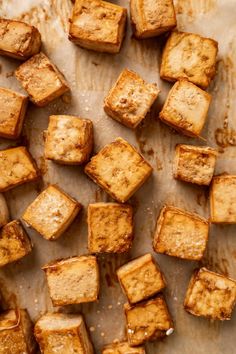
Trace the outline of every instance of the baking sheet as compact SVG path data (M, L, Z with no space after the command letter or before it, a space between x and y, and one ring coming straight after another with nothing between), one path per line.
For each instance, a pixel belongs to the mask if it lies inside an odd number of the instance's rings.
M0 271L0 286L5 298L6 306L19 306L27 308L34 320L47 311L53 310L41 266L54 259L87 253L87 238L86 209L89 203L97 201L109 201L110 197L84 175L82 167L60 166L44 160L43 153L43 132L47 127L49 114L73 114L93 120L95 129L95 151L99 150L103 145L121 136L137 147L154 168L154 174L130 200L135 209L135 238L131 252L126 255L100 256L101 282L101 294L99 302L75 306L69 306L60 310L69 312L81 311L85 316L97 353L100 353L103 345L125 337L123 305L126 301L117 282L114 270L129 259L152 251L152 240L157 214L164 203L169 203L208 217L208 189L193 186L175 181L172 177L172 164L174 148L177 143L190 143L217 147L220 153L215 173L236 173L236 105L234 105L236 90L236 0L175 0L178 17L178 29L195 32L219 40L218 74L209 89L213 97L208 119L202 135L206 141L187 138L176 133L162 123L156 118L171 85L159 79L160 54L163 43L163 38L138 41L131 37L130 24L121 52L117 55L101 54L87 51L76 46L67 39L68 21L72 7L71 0L0 0L0 16L21 19L38 27L42 35L43 49L66 76L72 91L72 95L66 95L44 108L29 106L22 136L15 144L25 144L36 159L42 173L42 181L24 185L5 193L12 218L20 218L27 205L50 183L56 183L83 204L84 210L64 235L57 242L48 242L32 230L28 230L34 245L34 250L30 255L15 264L6 267ZM185 312L182 305L185 292L192 272L198 265L205 265L211 269L236 278L236 226L212 226L207 252L202 263L184 261L162 255L154 254L169 283L165 293L176 327L175 333L161 342L147 344L147 354L204 354L235 353L236 310L231 321L222 323L194 317ZM162 92L152 111L143 124L134 132L124 127L106 116L103 110L103 98L124 67L135 70L147 80L158 84ZM21 91L20 87L13 75L13 71L20 63L14 60L0 58L0 85ZM14 142L1 139L0 148L13 146ZM128 8L127 1L112 1Z

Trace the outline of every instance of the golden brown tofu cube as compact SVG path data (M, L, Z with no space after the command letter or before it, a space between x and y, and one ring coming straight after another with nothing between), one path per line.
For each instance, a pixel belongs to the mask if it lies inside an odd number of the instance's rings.
M5 266L5 265L20 259L32 251L32 245L30 240L28 236L23 228L19 220L14 220L3 226L0 232L0 267Z
M154 250L159 253L167 254L167 255L189 260L199 260L202 258L207 245L209 229L209 222L204 218L196 214L171 206L164 206L162 209L158 219L153 243Z
M133 210L131 206L117 203L97 203L88 205L88 248L91 253L120 253L127 252L131 248L133 237Z
M53 354L51 353L64 354L74 353L83 354L93 354L94 352L93 347L88 334L84 320L82 316L78 314L74 315L73 314L53 313L48 313L39 318L36 324L34 332L37 341L40 347L41 352L45 354Z
M135 259L129 262L121 267L117 270L117 275L122 288L128 299L131 304L135 303L146 299L154 295L158 292L162 290L166 285L164 278L158 266L154 260L151 254L145 254L145 255Z
M28 101L27 97L11 90L1 87L0 90L0 137L11 139L17 139L21 132L24 119L26 111Z
M56 186L51 185L42 192L39 195L28 207L24 213L22 217L26 224L32 227L47 240L54 240L61 236L73 221L77 215L81 208L81 206L78 202Z
M203 37L197 34L183 32L173 31L168 39L163 52L160 73L161 78L170 81L175 81L181 79L187 79L193 83L205 89L208 87L216 72L216 60L218 49L218 43L212 39Z
M0 194L0 228L9 222L9 212L7 204L3 194Z
M124 8L114 4L105 1L97 0L89 1L91 0L76 0L75 3L69 31L69 39L76 44L80 45L82 47L96 51L111 53L119 53L125 33L127 10Z
M213 223L232 224L236 224L236 175L223 175L221 176L217 176L213 177L211 186L210 195L210 200L211 222Z
M193 137L198 137L200 134L206 121L207 115L211 100L211 96L209 94L190 82L186 80L182 80L176 82L170 90L164 105L159 115L160 119L165 123L169 125L178 131L188 136Z
M20 146L20 147L13 148L0 151L0 192L3 192L13 188L24 183L32 181L38 179L38 173L36 165L30 154L25 147Z
M139 189L152 173L152 168L137 151L137 150L122 138L117 138L113 143L108 144L96 155L90 161L85 168L85 173L96 183L115 199L120 202L124 203Z
M27 92L31 101L37 106L41 107L46 105L66 92L69 88L67 83L63 75L57 68L49 59L46 55L41 52L32 57L16 69L15 74L16 78L18 79L22 86Z
M5 19L0 19L0 54L22 60L24 60L36 54L40 51L41 43L41 36L37 28L26 23L20 21Z
M230 320L231 315L236 301L236 281L234 280L208 270L205 268L201 268L199 271L195 272L190 281L185 300L184 305L185 309L190 313L196 316L202 316L210 318L216 320Z
M160 339L167 335L172 334L173 330L173 323L170 315L165 301L162 294L154 299L133 306L128 304L124 305L126 320L127 335L128 341L131 346L137 346L142 344L147 341L152 341Z
M54 306L61 306L71 304L76 304L96 301L98 299L99 289L99 270L97 260L95 256L86 255L86 256L75 257L53 262L43 267L46 274L50 295L52 301Z
M121 343L116 343L108 345L103 348L102 354L146 354L145 348L143 347L131 347L128 342L119 342Z
M110 91L104 102L104 110L109 116L130 128L136 128L139 123L145 118L152 105L156 99L160 91L155 84L149 84L144 81L139 75L132 71L125 69L120 75L117 81L114 86Z
M0 315L0 354L34 354L37 352L37 348L36 343L34 339L33 332L33 325L27 311L22 309L17 309L13 310L9 310L1 314Z
M130 2L131 20L133 27L135 37L140 38L148 38L152 37L157 36L174 28L177 24L174 6L172 0L131 0Z
M217 152L215 149L208 147L203 147L190 145L178 144L175 149L174 174L175 178L183 181L192 183L200 185L209 185L213 177L217 156Z
M90 155L93 147L93 126L92 121L74 116L64 115L54 115L49 117L49 123L46 135L45 148L45 154L46 158L62 164L81 164L88 161Z

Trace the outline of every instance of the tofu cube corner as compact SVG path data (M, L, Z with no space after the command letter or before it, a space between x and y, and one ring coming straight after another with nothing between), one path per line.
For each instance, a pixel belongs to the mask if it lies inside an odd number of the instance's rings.
M110 91L104 101L104 109L107 114L114 119L126 126L130 128L135 129L146 116L157 97L160 91L155 84L150 84L146 82L136 73L127 69L123 70L115 84Z
M87 256L74 257L53 262L43 267L46 275L50 296L54 306L62 306L72 304L77 304L96 301L98 299L99 291L99 269L96 257L91 255L85 255Z
M225 276L211 271L205 268L202 268L195 272L190 281L187 291L185 299L184 306L185 310L193 315L206 317L215 320L230 320L232 312L234 308L236 300L236 281Z
M140 346L138 347L131 347L128 342L122 342L118 343L115 343L107 345L103 348L102 353L103 354L146 354L145 348Z

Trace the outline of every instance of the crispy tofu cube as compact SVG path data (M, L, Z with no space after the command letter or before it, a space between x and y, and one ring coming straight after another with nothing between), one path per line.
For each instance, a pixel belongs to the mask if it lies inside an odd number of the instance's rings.
M19 147L13 148L0 151L0 192L3 192L13 188L24 183L32 181L38 179L38 171L35 163L32 157L25 147L21 146Z
M187 79L193 83L205 89L208 87L216 72L216 60L218 49L218 43L212 39L203 37L197 34L183 32L173 31L168 39L163 52L160 73L161 78L172 82L181 79Z
M41 52L32 57L16 69L15 74L16 78L18 79L22 86L27 92L31 101L37 106L42 107L46 105L66 92L69 91L68 85L63 75L57 68L49 59L46 55Z
M0 137L11 139L17 139L21 132L24 119L26 111L28 101L27 97L11 90L1 87L0 90Z
M232 224L236 224L236 175L222 175L213 177L210 192L210 202L211 222L213 223Z
M185 135L192 137L198 137L200 134L206 121L207 115L211 100L211 96L206 92L200 89L200 88L186 80L182 80L176 82L170 90L164 105L158 117L164 122Z
M130 2L131 20L135 37L140 38L148 38L152 37L157 36L174 28L177 24L174 6L172 0L131 0Z
M88 248L90 253L120 253L127 252L131 248L133 237L133 210L131 206L126 204L110 203L96 203L88 205Z
M52 353L63 354L69 353L88 354L93 354L94 352L93 347L88 334L84 320L82 316L77 314L75 315L71 314L55 313L47 313L40 318L36 323L34 332L36 339L39 344L42 353L48 354Z
M80 210L82 206L78 202L56 186L51 185L42 192L39 195L28 207L24 213L22 217L26 224L32 227L47 240L54 240L60 237L74 220Z
M154 295L163 289L166 285L164 278L158 266L155 262L151 254L144 254L146 255L137 258L129 262L121 267L117 270L117 274L120 284L130 303L135 303L146 299Z
M162 295L160 295L154 299L133 306L128 304L124 305L126 320L127 335L128 341L131 346L137 346L142 344L147 341L152 341L160 339L168 335L172 334L173 330L173 323L171 318L165 301Z
M33 332L33 325L27 311L23 309L17 309L13 310L9 310L1 314L0 315L0 354L34 354L37 352L37 348L36 343L34 339Z
M23 228L19 220L14 220L3 226L0 232L0 267L5 266L5 265L18 260L25 256L32 251L32 245L30 240L28 236Z
M9 222L9 212L7 204L5 199L3 195L4 194L0 194L0 228Z
M120 75L117 81L114 86L110 91L104 102L104 110L109 116L130 128L136 128L139 123L145 118L152 105L156 99L160 91L155 84L149 84L144 81L139 75L132 71L125 69Z
M96 155L90 161L85 168L85 173L96 183L115 199L120 202L124 203L139 189L152 173L152 168L137 151L137 150L122 138L117 138L113 143L108 144Z
M89 1L91 0L76 0L75 3L69 31L69 39L76 44L80 45L82 47L96 51L111 53L119 53L125 33L127 10L124 8L114 4L105 1L97 0Z
M53 262L43 267L44 272L45 271L51 299L54 306L61 306L71 304L76 304L96 301L98 299L99 289L99 270L97 260L95 256L85 255L87 256L74 257Z
M16 59L25 60L33 55L37 54L40 50L41 44L41 37L40 33L37 28L26 23L20 21L5 19L0 19L0 55L11 57Z
M234 280L208 270L205 268L201 268L199 271L195 272L190 281L185 300L184 304L184 308L190 313L196 316L202 316L210 318L216 320L229 320L231 316L236 300L236 281Z
M90 155L93 147L93 126L92 121L74 116L64 115L52 115L49 119L49 123L46 135L45 148L45 154L46 158L62 164L81 164L88 161Z
M108 345L103 348L102 354L145 354L145 348L143 347L131 347L128 342L119 342L121 343L116 343Z
M183 181L192 183L200 185L209 185L212 179L214 172L217 156L218 155L216 150L212 148L208 147L203 147L190 145L178 144L175 149L174 174L175 178Z
M209 223L206 219L196 214L171 206L164 206L162 209L158 219L153 243L153 247L156 252L161 253L180 258L190 260L198 260L202 259L208 241Z

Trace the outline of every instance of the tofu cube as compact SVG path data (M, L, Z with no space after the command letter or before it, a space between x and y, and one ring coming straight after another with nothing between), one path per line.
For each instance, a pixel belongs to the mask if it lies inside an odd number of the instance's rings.
M33 334L33 325L27 311L23 309L13 309L7 311L0 314L0 354L36 354L37 350L36 342L35 342Z
M109 2L98 0L76 0L75 3L69 30L69 39L76 44L80 45L81 47L100 52L115 53L119 53L125 33L127 10L124 8Z
M45 154L46 158L62 164L81 164L88 161L90 155L93 147L93 126L92 121L74 116L64 115L52 115L49 119L49 123L46 135L45 148Z
M173 0L130 0L131 21L133 26L133 30L135 37L140 38L148 38L152 37L157 36L174 28L177 24Z
M48 313L39 318L36 324L34 332L37 341L40 347L42 353L48 354L51 353L64 354L68 353L89 354L93 354L94 352L93 347L88 334L84 320L82 316L78 314L74 315L73 314L55 313Z
M3 194L0 194L0 228L9 222L9 212L7 204Z
M40 107L46 106L46 105L66 92L69 91L68 85L63 75L57 68L49 59L46 55L41 52L35 55L25 62L18 67L15 72L15 76L22 86L27 92L31 101L36 105Z
M128 342L119 342L121 343L116 343L108 345L103 348L102 354L146 354L145 348L143 347L131 347Z
M53 262L47 265L42 268L45 272L49 289L51 299L54 306L62 306L70 304L77 304L96 301L98 299L99 291L99 270L96 257L91 255L84 255L86 256L74 257Z
M33 55L37 54L40 50L41 44L41 37L40 33L37 28L26 23L20 21L5 19L0 19L0 55L6 56L21 60L25 60Z
M120 75L117 81L114 86L110 91L104 102L104 109L107 114L114 119L126 126L130 128L136 128L139 123L145 118L152 105L156 99L160 91L155 84L149 84L144 81L139 75L132 71L125 69Z
M203 37L197 34L183 32L173 31L167 41L163 52L160 73L162 79L172 82L181 79L187 79L193 83L205 89L208 87L216 72L216 60L218 49L218 43L212 39Z
M173 323L170 315L165 301L162 294L154 299L133 306L126 303L124 306L126 318L126 322L127 335L128 341L131 346L137 346L142 344L147 341L152 341L160 339L168 335L172 334L173 330Z
M204 218L200 216L172 206L164 206L162 209L158 219L153 243L153 247L156 252L188 260L201 260L207 245L209 229L209 222Z
M200 185L204 185L208 186L210 184L213 177L217 156L218 155L216 150L212 148L208 147L203 147L190 145L178 144L175 149L174 174L175 178L183 181L192 183Z
M17 139L21 132L24 119L26 111L28 101L27 97L11 90L1 87L0 90L0 137L4 138L13 139Z
M159 115L159 117L162 121L175 129L185 135L192 137L198 137L200 134L206 121L207 115L211 100L211 96L206 92L200 89L200 88L186 80L182 80L176 82L170 90L164 105Z
M54 240L60 237L66 230L73 221L79 212L82 206L78 202L56 186L51 185L42 192L39 195L28 207L24 213L22 217L26 224L32 227L47 240Z
M135 148L122 138L117 138L113 143L108 144L96 155L90 161L85 168L85 172L89 177L109 194L113 198L120 202L124 203L141 187L151 174L153 169L149 164L137 151Z
M12 148L0 151L0 192L4 192L15 187L24 183L32 181L38 179L38 172L37 167L32 157L25 147L20 146L18 147Z
M130 303L136 303L140 301L144 300L154 295L160 291L165 288L166 284L163 276L158 266L155 262L151 254L146 254L133 260L124 265L117 270L117 274L120 284Z
M184 304L184 308L190 313L196 316L202 316L216 320L230 320L231 315L234 307L236 299L236 281L234 280L208 270L206 268L202 268L194 274L191 279L188 287Z
M96 203L88 205L88 248L90 253L120 253L127 252L131 248L133 237L133 210L131 206L126 204L110 203Z
M210 192L210 202L211 222L213 223L232 224L236 224L236 175L221 175L213 177Z
M0 233L0 267L4 266L10 263L18 260L30 253L32 250L32 245L30 240L28 236L23 228L19 220L13 220L1 228Z

